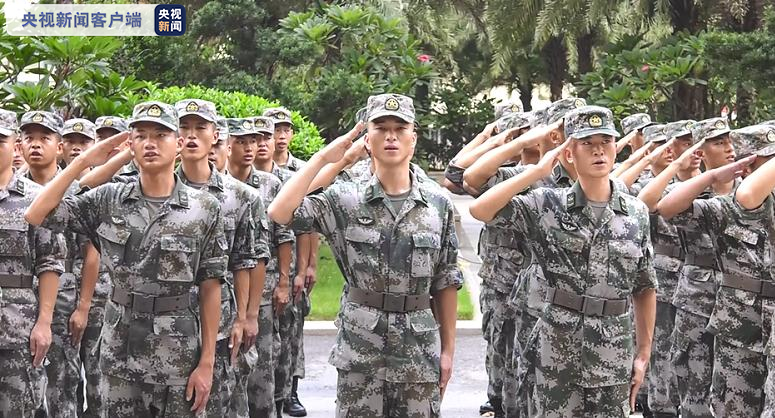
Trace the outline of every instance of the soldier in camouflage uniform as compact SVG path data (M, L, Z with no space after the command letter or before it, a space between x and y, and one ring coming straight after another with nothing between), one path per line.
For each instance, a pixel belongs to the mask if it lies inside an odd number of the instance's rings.
M76 310L78 297L77 292L79 278L73 274L76 261L82 260L81 244L85 241L73 234L65 234L67 250L64 274L60 277L58 293L52 323L52 342L47 358L49 362L46 367L48 383L44 410L52 417L69 417L77 414L77 396L76 391L80 381L80 372L81 366L77 344L70 333L69 320L72 313ZM50 112L32 111L24 114L21 119L20 127L23 153L28 166L24 177L40 185L44 185L51 181L61 170L57 164L57 153L61 145L63 123L60 117ZM75 186L68 188L68 194L72 194L77 190Z
M714 336L707 328L709 320L714 310L718 289L722 276L713 238L707 231L690 227L675 217L668 221L678 227L679 236L684 253L684 261L672 301L677 310L672 338L671 357L677 378L682 417L714 417L711 411L714 356ZM706 168L712 171L735 160L735 150L728 136L729 130L727 122L724 118L714 118L690 124L685 130L690 130L693 143L700 146L699 151ZM737 183L731 179L725 182L718 182L697 195L699 201L732 192ZM675 183L666 187L667 194L679 187L682 183ZM657 207L664 218L661 202Z
M706 328L715 335L712 398L713 416L772 416L763 412L765 401L764 385L768 370L766 353L771 330L772 308L775 297L770 270L772 263L772 244L773 204L771 196L772 186L766 172L758 174L755 170L775 155L775 129L763 125L734 131L738 143L754 154L722 168L708 171L692 182L681 185L660 202L659 207L664 216L674 216L674 222L708 233L713 239L723 273L714 308ZM722 182L731 183L751 162L754 171L732 196L728 195L705 199L693 199L713 184ZM720 118L707 124L700 121L695 129L704 130L704 134L712 138L730 133L724 120Z
M292 249L295 239L292 231L285 227L270 221L268 225L270 253L270 258L266 270L266 279L260 303L259 320L259 332L256 344L258 355L257 366L251 371L248 382L249 410L251 418L275 417L277 413L274 395L275 384L274 375L274 358L276 329L274 325L276 313L284 310L289 301L289 283ZM282 184L280 180L272 174L255 169L253 163L257 148L257 132L251 119L245 118L228 119L230 151L228 169L230 175L254 188L258 191L264 207L268 206L276 196Z
M63 260L66 254L65 244L63 238L47 229L28 225L22 215L40 190L40 186L18 175L12 168L13 153L16 143L17 118L15 112L0 110L0 316L2 324L0 328L0 416L32 418L43 404L46 382L46 376L43 364L52 339L51 326L57 291L59 275L64 272Z
M564 133L569 140L562 146L546 154L536 166L486 192L471 207L472 215L497 227L507 228L531 239L531 249L543 272L548 286L544 299L547 304L523 353L522 363L534 363L536 383L532 415L545 417L588 416L600 417L629 416L631 405L643 378L650 354L650 337L654 322L656 277L653 270L647 210L643 203L625 193L608 178L616 153L614 137L618 136L610 109L587 105L564 114ZM568 189L541 188L515 195L550 174L561 151L574 166L581 180ZM637 323L637 350L633 353L632 328L629 306L631 297L635 304L635 319Z
M300 304L294 303L293 299L302 295L291 293L291 303L287 304L282 311L277 312L275 318L275 351L273 356L274 360L275 380L275 398L276 408L279 416L283 409L285 402L291 395L292 377L295 357L293 351L299 347L296 328L302 314ZM283 185L293 176L292 172L279 166L272 158L275 152L274 127L274 122L272 118L266 117L256 117L252 119L257 135L257 150L253 166L259 171L270 173L279 179ZM296 245L291 253L290 276L293 280L291 290L295 288L295 281L299 279L304 283L304 276L298 276L306 271L309 254L310 237L308 233L296 233Z
M228 147L228 140L229 136L228 123L225 118L217 117L216 125L218 132L218 140L212 147L208 156L208 161L213 164L218 171L222 173L226 173L226 168L228 161L229 152Z
M645 143L649 144L650 150L648 154L641 159L617 178L625 183L629 188L632 195L637 196L646 184L667 167L673 160L672 147L667 144L668 139L665 133L665 124L652 124L642 129Z
M253 295L256 300L250 301L251 278L250 273L259 263L265 263L269 256L266 226L265 211L257 191L232 177L220 174L207 160L214 142L218 141L216 127L217 116L214 103L205 100L185 99L174 104L180 120L179 134L185 139L177 176L188 186L208 192L219 200L228 248L229 260L226 280L221 289L221 320L216 345L216 364L213 391L215 395L208 406L208 415L215 417L229 416L248 418L247 378L257 358L254 344L250 343L241 351L244 331L250 325L256 329L258 323L248 324L248 306L258 307L258 295ZM260 277L260 287L263 288L264 278ZM247 363L241 368L240 363Z
M367 145L375 161L376 171L367 185L339 181L321 193L304 198L312 178L325 164L339 161L362 127L362 123L315 155L300 172L287 183L269 209L269 217L280 223L293 222L294 228L303 231L314 229L325 235L337 257L348 262L341 264L348 294L340 312L340 328L329 360L338 370L337 397L337 417L439 417L439 404L451 372L455 330L456 290L462 283L462 277L456 265L457 249L452 203L439 189L418 181L408 168L416 141L412 100L402 95L385 94L369 97ZM431 293L438 321L431 310Z
M305 269L298 269L294 278L292 300L294 312L290 338L291 372L286 384L286 390L289 394L284 400L283 410L292 417L302 417L307 415L306 410L298 399L298 383L305 375L303 336L304 318L310 311L310 305L309 292L316 281L319 244L319 234L306 234L297 237L298 246L306 250L305 254L299 253L298 258ZM293 156L288 149L293 139L294 127L290 111L282 107L266 109L262 115L271 119L274 127L273 140L274 144L273 159L276 165L293 173L298 172L305 162ZM308 240L307 244L301 241Z
M516 101L509 99L495 105L494 107L495 119L497 120L505 116L510 114L519 113L523 112L523 107L521 101Z
M100 142L79 156L51 183L46 186L24 215L28 221L58 230L84 234L99 247L102 259L109 270L114 288L106 310L100 345L100 367L105 375L102 384L105 406L101 414L106 417L161 416L194 416L204 411L210 394L215 358L215 343L220 317L220 283L226 272L226 240L218 201L210 195L187 186L174 175L175 156L181 149L182 139L177 136L178 116L173 106L157 102L145 102L136 106L130 123L131 132L130 147L140 166L140 179L126 183L110 183L75 196L63 197L68 187L82 169L104 163L117 145L126 140L129 134L122 134ZM192 302L192 291L198 286L199 303Z
M97 139L99 141L103 140L120 133L129 130L125 119L115 116L102 116L97 118L95 122Z

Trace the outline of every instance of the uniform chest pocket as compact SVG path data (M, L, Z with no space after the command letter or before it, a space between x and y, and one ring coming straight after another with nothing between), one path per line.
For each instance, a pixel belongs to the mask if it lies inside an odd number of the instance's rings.
M756 246L759 240L759 235L755 232L739 226L737 225L729 225L724 231L724 235L731 237L734 241L743 242L751 246Z
M379 251L381 236L379 230L367 228L359 225L348 226L345 232L345 239L347 242L347 257L354 269L371 274L375 273L379 267Z
M186 236L170 235L163 235L160 240L159 280L164 281L190 282L194 280L194 268L198 246L195 238Z
M618 241L614 240L609 242L608 248L609 252L609 268L615 271L620 271L624 274L629 275L636 273L638 271L638 267L640 260L643 256L643 252L639 244L632 241Z
M7 226L0 229L0 257L24 257L30 253L30 243L28 233L28 228L25 223L24 226L20 225L16 226Z
M229 243L233 243L236 229L236 222L234 218L230 217L223 217L224 230L224 234L226 238Z
M100 239L102 259L106 264L110 263L109 268L114 269L125 262L126 244L132 233L126 227L119 225L107 223L102 223L96 231Z
M565 276L576 277L580 277L573 266L579 265L582 255L584 249L585 241L583 237L558 230L553 230L550 236L550 240L555 252L554 256L547 258L545 265L548 272Z
M413 244L411 259L411 277L433 277L435 262L433 261L437 260L441 242L440 236L432 233L419 233L412 236Z

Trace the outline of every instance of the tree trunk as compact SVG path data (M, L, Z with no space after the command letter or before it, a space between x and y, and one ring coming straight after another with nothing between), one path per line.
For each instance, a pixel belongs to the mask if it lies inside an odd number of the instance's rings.
M593 47L597 39L597 35L593 28L590 32L576 39L576 46L578 58L578 75L580 76L592 71L594 67L592 53Z
M518 84L518 88L520 95L520 99L523 105L523 108L525 112L532 110L532 103L531 105L532 98L532 94L533 86L531 80L526 78L520 77Z
M547 69L551 95L551 100L555 101L562 98L562 92L564 84L567 78L568 66L566 48L562 37L554 36L546 43L542 49L542 56L546 65Z

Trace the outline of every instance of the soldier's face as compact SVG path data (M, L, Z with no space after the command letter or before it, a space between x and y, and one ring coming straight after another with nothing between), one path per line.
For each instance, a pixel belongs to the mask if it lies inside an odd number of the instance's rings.
M226 140L220 140L213 145L208 155L208 161L214 164L216 168L219 172L224 172L229 156L229 147Z
M538 145L523 149L521 156L521 162L524 164L536 164L540 159L541 154L539 150Z
M58 134L40 125L28 125L22 131L22 141L21 146L24 159L29 166L33 168L46 168L56 163L57 156L60 146L60 139Z
M608 177L616 157L616 146L614 138L610 135L596 134L585 138L579 139L571 139L571 144L565 151L567 160L572 163L577 172L579 178L584 177L596 178L601 177Z
M72 133L64 136L62 142L62 158L68 166L72 160L92 146L94 144L94 140L85 135L76 133Z
M691 135L684 135L675 139L672 146L674 158L678 158L692 146L692 139ZM697 152L696 152L684 162L680 168L682 170L693 170L699 168L702 161Z
M100 128L96 131L97 135L97 140L100 141L111 137L120 133L120 131L116 129L112 128L108 128L102 127L104 128Z
M257 143L257 148L255 160L256 163L264 163L272 159L275 151L276 142L271 135L268 135L263 133L259 133L256 137Z
M14 149L16 148L14 136L10 136L0 135L0 173L4 173L8 170L13 166L14 154Z
M372 157L376 162L393 165L403 163L410 160L414 153L417 137L417 135L414 129L414 124L406 122L396 117L388 116L369 122L367 135L365 140L366 146Z
M275 150L278 152L283 152L283 153L287 150L289 145L292 140L294 132L290 124L283 123L275 125L274 142L275 140Z
M652 163L652 166L656 168L660 171L668 166L674 159L674 155L671 147L667 147ZM655 143L656 146L660 146L664 144L661 142L659 143Z
M14 138L13 157L13 161L12 163L14 168L18 169L22 167L25 163L22 153L21 144L21 136L15 135L12 137Z
M230 150L229 161L233 164L240 166L247 166L252 165L255 159L257 144L256 134L249 134L251 135L230 136Z
M198 161L206 159L214 143L218 141L216 125L197 115L187 115L179 119L179 134L183 139L183 148L181 154L181 158L185 160Z
M735 161L736 159L736 154L731 140L728 134L727 134L709 139L707 139L700 149L702 151L701 155L707 169L712 169L720 167Z
M132 129L130 139L130 147L132 155L142 171L151 172L156 172L170 170L174 165L175 160L182 147L182 139L177 134L177 132L157 123L149 122L137 122Z

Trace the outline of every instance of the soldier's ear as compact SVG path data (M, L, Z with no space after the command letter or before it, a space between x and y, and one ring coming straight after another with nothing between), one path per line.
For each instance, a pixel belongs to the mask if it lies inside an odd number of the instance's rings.
M370 141L367 133L363 136L364 140L364 145L367 152L371 155Z
M564 156L567 162L571 163L572 164L573 163L573 159L570 145L569 147L566 147L563 151Z

